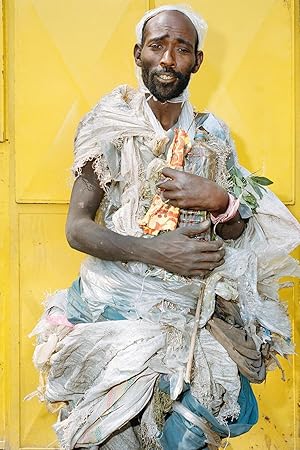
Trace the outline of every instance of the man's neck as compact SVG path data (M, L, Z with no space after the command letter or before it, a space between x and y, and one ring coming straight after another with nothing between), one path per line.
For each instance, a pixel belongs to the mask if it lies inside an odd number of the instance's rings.
M182 107L182 103L162 103L158 101L154 101L152 97L148 103L153 112L157 119L161 124L164 130L168 130L173 127L176 123L180 115Z

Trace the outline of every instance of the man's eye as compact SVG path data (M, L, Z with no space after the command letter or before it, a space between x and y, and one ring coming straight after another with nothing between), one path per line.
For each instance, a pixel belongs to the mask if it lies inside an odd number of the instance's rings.
M178 52L183 53L189 53L189 49L180 47L179 49L178 47Z
M150 45L151 48L155 50L158 50L162 48L162 45L160 44L154 44L154 43Z

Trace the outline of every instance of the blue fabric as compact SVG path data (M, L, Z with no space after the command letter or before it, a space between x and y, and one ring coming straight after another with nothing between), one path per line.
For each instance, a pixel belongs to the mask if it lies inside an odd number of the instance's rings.
M74 325L81 323L89 323L93 322L92 314L87 304L82 297L82 291L80 277L76 279L68 290L67 301L67 307L66 311L67 315L67 319ZM123 316L116 310L110 306L106 306L101 316L105 320L125 320L124 316Z
M93 322L92 314L83 298L81 297L82 291L80 277L76 279L68 290L67 301L67 306L66 310L67 318L71 323L75 325L81 323L89 323Z
M102 312L102 317L107 320L126 320L124 316L123 316L115 309L109 306L106 306L103 313Z
M193 397L189 389L182 394L180 401L182 404L195 414L202 417L208 421L213 431L223 438L227 437L230 433L230 437L238 436L249 431L254 424L258 421L258 409L257 402L249 382L243 375L240 375L241 381L241 389L238 400L240 407L240 414L237 420L232 421L228 421L228 426L224 426L219 423L214 416ZM179 448L182 450L207 450L207 446L205 440L205 436L201 429L193 425L176 412L172 412L165 423L162 433L159 440L164 450L174 450ZM165 391L168 389L165 381L160 382L160 388Z
M179 400L186 407L195 414L204 418L209 422L213 430L223 438L228 436L229 429L232 437L240 435L248 431L258 421L258 409L256 400L249 382L243 375L240 375L241 381L241 389L238 400L240 407L239 419L229 422L227 427L220 424L213 415L194 398L191 393L188 385L185 385L185 389ZM207 446L205 442L205 436L201 429L193 425L176 412L171 412L165 423L162 433L159 439L164 450L175 450L179 448L182 450L207 450ZM73 282L68 291L67 308L67 318L73 324L94 322L87 304L81 296L82 292L80 277ZM118 311L108 305L102 314L102 320L126 320ZM169 389L169 384L168 379L163 376L160 379L159 388L163 391L168 393Z

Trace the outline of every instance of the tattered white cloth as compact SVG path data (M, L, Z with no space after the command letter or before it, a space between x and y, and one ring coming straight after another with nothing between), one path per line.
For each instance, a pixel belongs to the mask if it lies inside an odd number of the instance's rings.
M35 364L44 376L44 381L37 394L50 405L59 407L61 411L55 430L62 447L66 450L102 443L146 408L142 420L144 440L155 438L158 429L150 413L154 391L159 377L164 376L169 380L171 400L177 399L184 387L184 375L194 321L193 317L201 280L184 278L144 264L112 262L89 257L82 264L80 274L80 295L83 307L78 303L78 321L71 321L69 304L76 289L57 291L47 299L45 313L32 334L39 336L34 357ZM206 281L199 331L195 351L195 364L191 389L192 395L222 423L227 419L239 417L240 369L224 347L205 326L214 315L217 295L238 306L245 332L254 340L257 352L267 342L272 356L292 354L291 331L285 305L278 298L279 278L286 275L299 276L300 272L296 261L287 255L300 243L300 225L277 197L268 191L259 202L258 213L249 216L247 228L238 240L226 242L226 263L213 271ZM120 234L142 236L138 222L149 206L155 189L153 177L165 163L166 148L172 132L164 132L159 138L151 125L148 107L144 94L122 85L102 99L80 124L75 143L74 173L78 177L85 163L90 160L106 195L100 207L106 227ZM226 126L209 112L200 125L221 147L227 149L226 161L238 166L234 146ZM140 445L133 432L126 428L119 436L123 441L118 448L135 450ZM221 153L219 167L225 170ZM111 320L109 312L117 318L127 320Z

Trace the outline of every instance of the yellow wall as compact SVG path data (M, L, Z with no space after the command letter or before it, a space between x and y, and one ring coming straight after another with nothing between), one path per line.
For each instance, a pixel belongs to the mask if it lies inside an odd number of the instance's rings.
M69 166L72 160L72 139L79 118L106 92L121 83L135 84L132 50L134 42L134 26L145 9L169 2L138 0L0 0L3 27L0 36L0 52L5 56L0 61L0 253L5 257L0 259L0 445L6 439L6 448L55 448L57 444L50 426L54 419L36 399L24 403L23 397L34 390L39 379L30 362L34 343L26 337L42 312L41 302L48 291L68 286L77 273L82 256L68 248L64 235L64 224L70 190ZM296 118L299 113L299 39L298 33L299 2L295 0L189 0L190 4L199 10L210 24L205 49L205 64L192 83L192 101L200 109L211 109L230 124L242 161L249 169L274 179L274 190L299 219L299 181L295 175L299 162L299 122L296 130ZM289 450L299 448L297 403L299 398L299 361L293 357L289 363L285 363L287 382L282 383L279 371L269 375L266 383L256 388L261 410L260 422L246 437L233 439L229 448L234 450L267 449ZM293 318L295 340L299 343L298 282L295 288L283 292Z

